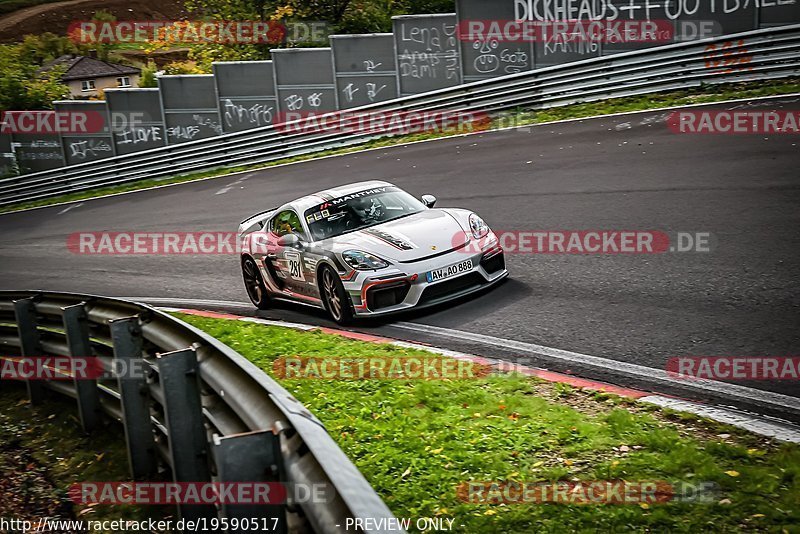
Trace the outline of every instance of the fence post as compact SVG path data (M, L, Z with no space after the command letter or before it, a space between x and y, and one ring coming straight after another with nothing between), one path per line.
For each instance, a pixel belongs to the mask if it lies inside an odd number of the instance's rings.
M14 307L18 332L21 345L21 353L23 357L38 357L43 356L40 341L40 335L37 328L36 310L33 298L26 298L14 301ZM43 390L41 381L35 379L33 380L25 380L28 396L32 405L36 405L41 403L43 399Z
M70 358L82 358L88 364L92 356L92 352L88 326L88 318L85 308L85 303L62 307L63 315L63 321ZM77 396L78 409L81 423L84 431L89 432L97 427L100 419L100 403L96 380L87 376L78 376L76 373L73 377L73 382ZM100 367L96 365L85 365L86 373L92 374Z
M135 373L121 373L118 377L123 423L132 478L138 479L154 475L157 469L157 461L154 437L151 424L149 387L145 377ZM134 316L110 321L110 327L115 359L120 361L120 367L124 369L137 369L142 359L142 338L139 318Z
M280 448L280 435L267 430L222 437L215 435L213 450L219 481L223 483L245 482L249 483L270 482L281 482L285 480L283 459ZM252 529L252 525L248 525L248 519L272 520L267 523L258 525L260 530L266 527L272 532L282 534L287 532L285 491L279 491L278 501L274 504L222 504L222 517L230 519L236 518L240 520L240 528L230 532L244 532ZM276 493L274 485L269 487L268 498Z
M197 355L193 347L158 355L157 364L160 384L164 399L164 409L174 483L190 482L205 483L211 479L208 461L208 441L203 417L199 383ZM194 520L205 517L216 517L216 507L210 504L179 504L178 508L181 519Z

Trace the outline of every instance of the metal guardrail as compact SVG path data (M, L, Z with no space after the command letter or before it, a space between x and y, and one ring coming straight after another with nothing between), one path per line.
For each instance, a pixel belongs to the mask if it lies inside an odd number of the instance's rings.
M31 403L41 401L44 387L76 399L82 427L89 432L98 425L103 412L123 424L132 477L143 480L155 474L159 466L169 466L175 482L273 482L323 490L324 502L308 499L277 505L178 506L182 517L278 518L277 532L345 533L346 518L393 518L393 514L328 434L321 422L285 389L237 352L210 336L180 320L148 306L118 299L78 294L25 291L0 291L0 345L4 356L43 356L98 357L105 368L138 362L147 369L147 378L125 374L115 379L26 381ZM361 530L375 534L382 530Z
M599 100L695 87L702 85L781 78L800 74L800 25L789 25L652 48L596 58L519 73L347 110L348 114L373 111L438 111L445 110L494 112L522 107L538 109ZM47 171L0 180L0 206L43 199L64 194L123 184L149 178L159 178L219 168L263 163L323 150L356 144L381 136L373 132L350 133L342 132L287 133L272 126L260 128Z

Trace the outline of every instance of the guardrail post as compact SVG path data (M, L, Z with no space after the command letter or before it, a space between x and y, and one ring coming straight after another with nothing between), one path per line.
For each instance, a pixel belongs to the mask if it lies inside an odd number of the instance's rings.
M214 456L220 483L252 482L279 482L285 480L282 454L280 448L280 436L270 431L258 431L225 437L214 436ZM248 524L248 519L262 519L268 522L259 524L259 530L269 530L280 534L287 533L286 506L284 502L272 505L256 504L222 504L222 516L229 519L238 518L240 528L229 532L243 532L252 530L252 524Z
M63 320L70 358L83 358L88 363L92 355L88 324L88 319L84 303L74 305L62 308L63 314ZM89 432L98 426L100 418L100 411L99 394L96 381L86 376L82 377L74 376L73 382L77 395L78 409L81 422L84 431ZM98 366L86 366L87 372L92 373Z
M121 408L132 478L137 479L148 477L156 473L157 467L157 458L151 422L149 388L145 376L139 376L135 373L121 373L118 377L118 383L121 399ZM110 321L110 327L115 359L120 360L120 369L135 369L142 357L142 336L138 317L130 317Z
M36 310L33 298L26 298L14 301L14 307L18 332L21 344L21 355L24 357L38 357L43 356L40 341L40 335L37 328ZM41 381L35 379L33 380L25 380L28 396L32 405L40 404L43 399L43 390Z
M197 356L194 347L157 355L157 364L160 383L164 398L164 410L174 482L179 483L187 482L208 483L211 478L208 463L208 445L201 404ZM178 508L181 519L194 520L204 517L216 517L215 505L179 504Z

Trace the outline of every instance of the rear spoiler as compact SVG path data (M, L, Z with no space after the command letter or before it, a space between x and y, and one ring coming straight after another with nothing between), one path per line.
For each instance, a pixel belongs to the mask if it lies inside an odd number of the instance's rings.
M256 224L259 224L259 229L263 227L263 220L267 218L266 216L278 210L278 206L252 215L239 223L239 234L250 233L248 232L254 231L252 227Z
M277 210L280 207L274 207L255 214L248 217L244 220L239 223L240 225L248 222L261 216Z

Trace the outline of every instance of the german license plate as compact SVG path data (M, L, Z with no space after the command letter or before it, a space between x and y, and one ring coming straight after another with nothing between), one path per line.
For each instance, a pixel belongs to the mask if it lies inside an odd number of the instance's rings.
M473 264L472 260L466 260L440 269L429 271L427 274L427 280L429 283L438 281L471 271L473 268Z

